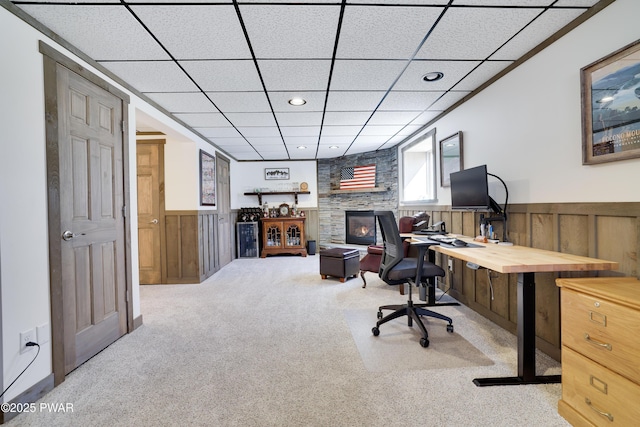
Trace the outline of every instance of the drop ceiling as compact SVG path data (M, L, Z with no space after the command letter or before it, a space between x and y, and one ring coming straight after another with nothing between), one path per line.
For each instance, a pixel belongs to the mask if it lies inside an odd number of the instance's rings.
M210 1L84 0L13 1L12 3L166 112L237 160L286 160L328 158L389 148L395 146L597 4L598 0L382 0ZM441 71L443 78L437 81L423 81L424 74ZM138 131L150 131L154 128L140 121L136 126ZM307 101L296 107L287 102L297 96Z

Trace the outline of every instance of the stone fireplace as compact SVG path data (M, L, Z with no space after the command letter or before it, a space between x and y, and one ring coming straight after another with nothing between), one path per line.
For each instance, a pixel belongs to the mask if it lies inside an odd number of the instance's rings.
M376 219L373 211L345 211L345 244L368 245L376 244Z

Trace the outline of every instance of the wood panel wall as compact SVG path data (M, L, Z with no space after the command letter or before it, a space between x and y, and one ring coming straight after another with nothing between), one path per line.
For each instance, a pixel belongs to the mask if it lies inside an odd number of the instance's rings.
M556 203L550 204L516 204L508 207L508 240L519 245L616 261L620 263L618 271L600 272L580 272L536 273L536 328L538 348L557 360L560 360L560 296L554 280L559 277L619 276L640 277L640 264L638 258L640 247L640 203ZM502 274L486 270L470 270L459 260L454 260L453 272L448 272L440 288L447 291L458 300L511 332L516 333L517 307L516 303L517 278L516 274ZM444 220L449 232L471 236L479 234L480 213L453 211L447 206L426 206L416 209L399 209L398 216L410 216L421 210L431 214L431 223ZM438 263L442 266L447 266L448 260L446 255L439 255ZM502 235L501 223L493 223L498 237Z
M165 220L166 246L165 250L166 258L163 262L163 268L166 269L165 283L183 283L187 284L200 283L217 271L219 264L217 258L217 235L216 231L217 217L215 211L165 211Z

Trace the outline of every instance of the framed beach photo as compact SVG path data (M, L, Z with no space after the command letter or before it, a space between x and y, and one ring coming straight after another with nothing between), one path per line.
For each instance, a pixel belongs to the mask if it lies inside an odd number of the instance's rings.
M640 40L631 44L581 69L582 120L583 130L583 164L594 164L640 157Z

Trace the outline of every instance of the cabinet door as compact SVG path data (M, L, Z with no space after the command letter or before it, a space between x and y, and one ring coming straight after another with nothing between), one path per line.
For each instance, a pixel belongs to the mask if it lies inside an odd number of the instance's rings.
M302 222L298 220L292 220L290 221L284 221L283 224L285 232L285 236L284 243L285 247L292 247L299 248L304 247L304 227Z
M278 222L265 222L263 231L264 239L264 249L271 249L280 248L284 247L284 239L282 227L282 223Z

